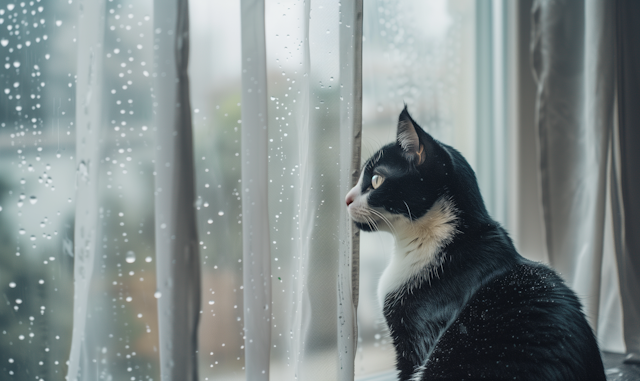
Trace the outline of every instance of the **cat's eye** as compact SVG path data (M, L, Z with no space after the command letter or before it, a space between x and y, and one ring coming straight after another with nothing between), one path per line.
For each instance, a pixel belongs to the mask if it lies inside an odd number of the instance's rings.
M377 189L384 181L384 177L383 177L379 175L374 175L371 180L372 187L375 189Z

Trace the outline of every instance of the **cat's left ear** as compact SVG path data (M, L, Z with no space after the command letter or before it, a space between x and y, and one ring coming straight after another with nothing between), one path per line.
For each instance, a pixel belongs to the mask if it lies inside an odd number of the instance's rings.
M418 132L419 127L413 120L409 114L406 105L399 117L397 132L397 142L402 147L404 156L408 160L413 162L417 165L421 165L426 159L426 153L424 144L420 140Z

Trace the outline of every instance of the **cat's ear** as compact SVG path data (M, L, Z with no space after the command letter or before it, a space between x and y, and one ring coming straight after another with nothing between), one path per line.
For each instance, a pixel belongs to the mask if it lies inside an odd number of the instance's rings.
M397 132L397 142L402 147L404 155L407 160L411 161L418 165L422 164L426 158L425 148L419 137L418 130L420 128L413 120L409 114L406 105L399 117Z

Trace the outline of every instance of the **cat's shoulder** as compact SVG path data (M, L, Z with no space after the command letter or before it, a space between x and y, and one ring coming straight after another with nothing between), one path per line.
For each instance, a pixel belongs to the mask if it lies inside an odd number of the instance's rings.
M426 380L446 375L465 379L472 374L474 378L511 379L515 373L522 380L604 380L604 372L594 336L584 317L577 297L554 270L543 264L523 260L505 272L486 281L469 301L452 324L442 336L430 357ZM461 363L460 358L467 359Z
M484 309L486 314L491 314L493 309L494 313L503 317L510 311L518 316L518 320L528 317L537 321L541 319L553 319L562 318L564 313L572 315L582 313L582 307L575 293L567 286L562 278L552 269L544 264L523 259L513 266L509 270L486 281L470 301L468 305L470 309Z

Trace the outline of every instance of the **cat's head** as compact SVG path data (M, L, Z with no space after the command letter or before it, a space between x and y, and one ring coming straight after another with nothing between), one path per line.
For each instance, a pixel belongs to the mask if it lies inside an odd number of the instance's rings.
M480 195L474 173L469 165L458 151L436 140L422 129L412 118L405 107L399 116L396 141L383 147L371 156L364 165L359 181L347 194L346 202L350 216L359 228L366 231L379 230L389 231L395 233L404 226L413 226L435 216L443 217L450 223L458 223L463 213L467 219L471 208L471 214L487 215Z

